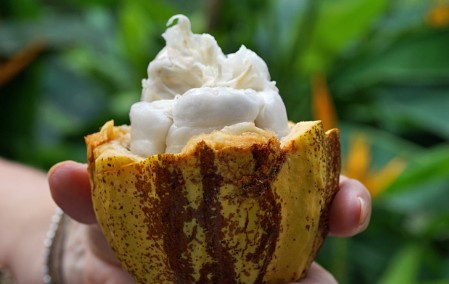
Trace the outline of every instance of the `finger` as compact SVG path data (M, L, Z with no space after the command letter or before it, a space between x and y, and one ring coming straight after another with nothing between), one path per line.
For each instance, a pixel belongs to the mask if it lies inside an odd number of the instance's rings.
M365 230L369 223L371 212L371 197L365 186L356 180L341 176L340 183L340 189L335 197L330 210L329 223L330 233L333 235L343 237L348 237L353 236Z
M307 272L307 274L306 278L305 278L298 283L302 284L336 284L338 283L332 275L326 270L314 261Z
M55 165L49 170L48 177L48 181L53 199L64 212L74 219L82 223L91 224L96 222L95 214L93 208L89 180L87 170L87 166L84 164L78 163L71 161L65 161Z
M67 280L67 283L107 283L111 284L116 283L135 283L129 274L122 270L120 263L115 257L114 253L107 243L104 235L98 225L88 225L80 223L70 219L65 225L68 233L65 238L64 253L62 264L63 277Z
M117 265L113 265L103 260L96 257L88 257L86 263L86 269L84 283L98 283L119 284L123 284L128 283L132 284L136 283L131 275L124 271L121 267Z
M87 239L89 248L92 254L92 255L106 263L115 266L120 266L120 262L116 259L115 254L111 248L106 240L106 238L99 226L95 225L96 226L88 226L87 235Z

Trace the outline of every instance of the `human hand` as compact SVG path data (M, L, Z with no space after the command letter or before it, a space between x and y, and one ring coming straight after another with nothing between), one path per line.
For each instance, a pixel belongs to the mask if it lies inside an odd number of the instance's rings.
M340 188L334 199L329 212L329 231L330 235L338 237L351 237L365 230L369 223L371 215L371 197L365 186L358 181L344 176L340 176ZM329 284L338 283L330 273L314 261L308 271L307 277L298 283L305 284Z
M65 283L108 283L112 284L117 283L134 283L133 277L120 268L120 264L115 257L97 223L90 194L90 188L89 179L87 171L87 165L70 161L66 161L55 165L51 168L48 174L48 180L52 197L57 204L67 215L71 217L74 221L69 223L68 237L64 251L63 267L62 267Z
M48 179L53 199L64 212L78 222L72 222L70 235L73 236L66 249L64 261L64 275L67 283L134 283L132 277L121 269L119 264L108 245L97 223L90 194L90 186L86 165L69 161L56 164L49 172ZM371 212L371 198L366 188L359 182L342 176L340 180L340 189L336 196L330 209L329 222L330 234L339 237L349 237L357 234L365 229L369 223ZM300 282L308 284L315 283L337 283L332 275L316 263L313 263L308 272L307 277Z

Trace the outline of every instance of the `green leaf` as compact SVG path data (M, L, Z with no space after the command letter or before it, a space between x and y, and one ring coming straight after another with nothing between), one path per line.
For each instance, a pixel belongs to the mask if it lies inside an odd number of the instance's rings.
M139 97L140 93L136 92L120 92L122 93L118 93L111 97L110 101L108 102L110 113L112 114L112 118L123 117L128 117L132 104L138 101L139 101Z
M444 243L446 243L444 240L449 234L448 219L449 221L449 212L442 214L434 214L431 219L426 222L425 227L422 231L424 236L429 239L432 239L443 240Z
M119 18L120 44L124 50L124 54L133 64L137 70L145 70L148 62L154 58L163 46L161 34L165 29L166 23L171 16L178 11L168 3L160 1L155 1L149 2L144 0L132 1L123 1L120 11Z
M379 284L391 284L404 283L411 284L418 283L419 267L420 267L422 251L420 246L413 244L408 244L401 248L401 249L391 261L388 265L386 271L380 279Z
M67 68L78 74L88 77L92 80L103 81L105 89L110 89L114 90L119 89L133 89L138 90L140 86L139 83L144 74L136 74L135 70L130 65L126 58L124 58L111 51L106 52L101 49L94 49L87 47L82 47L78 48L73 48L62 55L62 59Z
M42 10L42 6L40 5L39 5L38 1L30 0L11 0L9 5L5 4L10 7L6 8L11 11L10 12L17 20L17 18L26 19L35 18L41 14ZM3 1L8 2L8 1L3 0Z
M401 83L408 85L412 83L416 85L418 82L432 84L448 82L449 76L449 52L447 52L447 46L449 46L449 29L437 31L424 30L418 33L413 33L395 42L389 47L371 53L362 58L358 58L354 64L350 64L345 68L340 69L332 88L337 90L337 95L341 96L354 93L362 89L371 87L382 84Z
M441 280L436 280L423 282L423 284L449 284L449 279L439 279Z
M311 31L313 35L303 58L300 58L303 69L308 73L318 71L324 71L329 68L330 64L335 58L337 54L348 48L370 32L379 16L386 10L388 1L384 0L373 1L367 0L340 0L338 1L323 1L318 16L316 20L315 29Z
M33 41L39 41L44 43L48 49L62 49L74 44L82 42L95 42L102 38L100 34L96 34L83 18L77 15L49 14L34 21L11 21L0 24L0 54L10 56L28 44Z
M418 127L427 132L432 132L437 136L449 139L449 113L448 109L449 103L449 90L443 88L417 87L413 88L407 87L392 87L380 92L377 94L378 100L377 105L379 112L378 120L387 126L393 126L394 128L405 127L408 125Z
M145 51L149 49L150 41L154 28L148 14L147 14L138 1L125 1L120 12L120 22L121 42L127 55L135 65L139 63L145 55Z
M447 200L449 200L449 144L443 146L428 150L416 155L416 158L410 162L407 168L385 191L378 201L391 210L391 211L400 212L417 216L421 215L430 216L433 214L445 214L449 213L449 209L447 205ZM425 224L429 221L425 219Z
M389 6L388 13L380 20L374 35L367 43L370 45L368 49L382 48L394 42L401 37L407 34L414 33L423 29L424 27L424 22L423 20L433 4L432 1L408 0L397 0L395 1L390 1Z
M281 64L284 67L291 58L293 52L298 52L294 49L295 41L302 40L308 36L302 33L303 29L299 25L304 21L305 13L310 9L311 1L300 1L280 0L270 1L269 10L259 16L257 28L256 40L259 45L258 48L272 60L272 64L279 68Z
M87 6L85 7L94 6L108 6L112 7L117 5L120 1L118 0L70 0L70 2L71 2L78 5L79 6Z
M412 162L409 165L402 175L397 179L391 185L387 190L388 194L396 194L409 191L412 188L420 188L433 181L445 181L449 182L448 178L449 176L449 144L427 150L427 151L417 155L416 159Z

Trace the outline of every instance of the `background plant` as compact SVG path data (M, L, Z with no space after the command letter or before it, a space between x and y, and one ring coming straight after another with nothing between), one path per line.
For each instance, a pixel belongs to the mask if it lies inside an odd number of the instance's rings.
M126 0L2 0L0 4L0 131L0 155L44 169L63 159L86 160L83 136L97 130L103 122L112 118L118 123L128 123L128 111L131 104L140 98L140 80L145 77L147 64L164 44L161 35L168 17L181 12L191 18L194 31L212 33L226 53L235 52L242 43L265 59L285 101L291 121L321 119L329 126L339 126L342 131L344 169L346 174L361 180L372 190L374 208L371 225L365 233L350 239L329 239L319 255L319 261L334 273L341 283L449 283L449 142L449 2L438 0L376 0L261 0L198 1Z

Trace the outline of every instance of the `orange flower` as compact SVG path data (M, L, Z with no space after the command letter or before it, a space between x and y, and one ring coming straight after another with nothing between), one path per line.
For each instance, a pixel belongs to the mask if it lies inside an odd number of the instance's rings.
M351 137L349 144L349 151L343 164L342 173L347 176L358 180L366 186L370 192L372 197L375 197L381 194L402 172L405 168L406 162L399 157L394 158L387 163L386 165L379 169L372 169L371 162L371 149L370 144L367 139L363 134L358 134Z
M436 28L440 28L445 27L449 25L449 3L447 2L440 1L440 3L436 4L428 13L426 19L427 24L431 27Z
M343 157L343 164L342 173L347 176L358 180L364 184L368 189L373 197L377 196L383 192L400 174L404 169L406 164L404 160L398 157L393 159L379 170L372 169L371 150L370 144L366 137L360 133L351 137L349 144L347 157ZM325 77L321 73L312 77L312 99L315 118L322 121L326 130L337 126L337 122L336 114L332 98L329 91Z
M325 130L331 129L336 127L337 122L335 108L331 97L329 91L326 79L322 74L315 74L312 78L311 82L313 93L312 99L313 103L314 117L322 121Z

